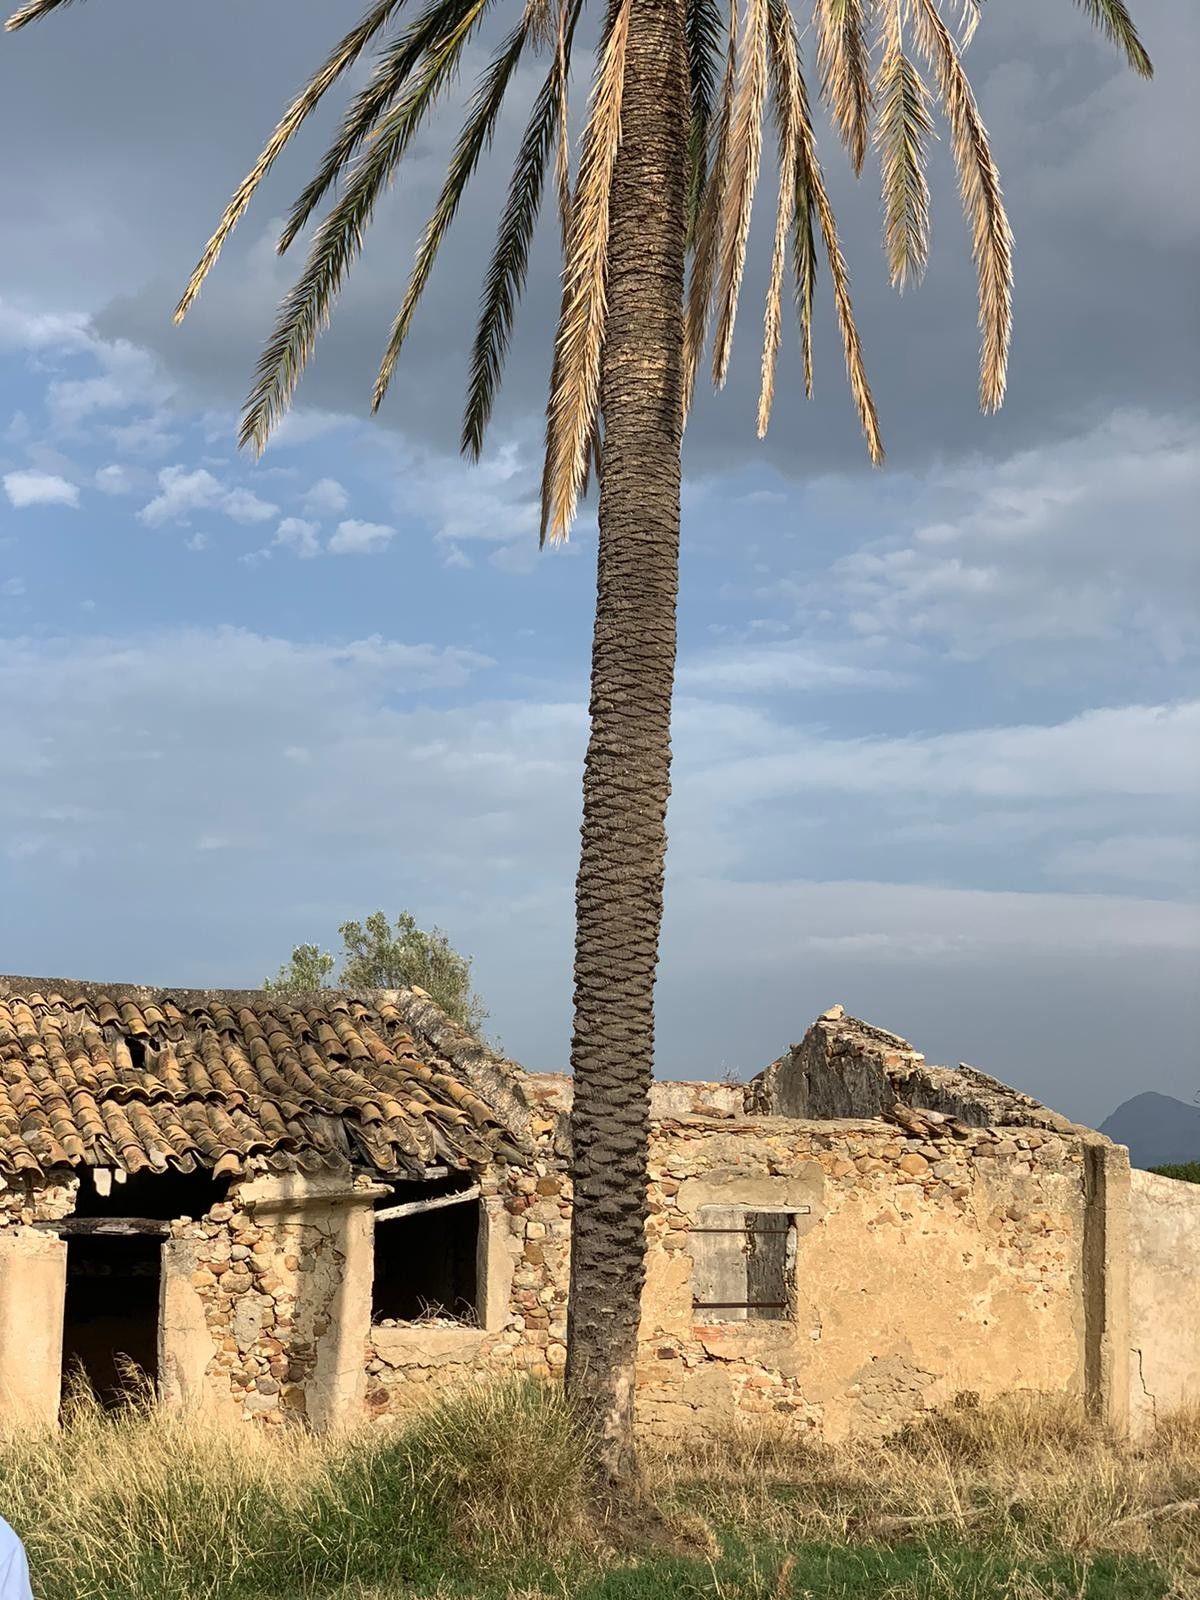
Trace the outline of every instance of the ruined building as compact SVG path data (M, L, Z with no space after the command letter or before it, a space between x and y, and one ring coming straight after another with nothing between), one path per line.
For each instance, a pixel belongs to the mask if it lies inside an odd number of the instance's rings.
M105 1402L119 1400L133 1361L172 1405L193 1405L270 1425L303 1418L312 1427L401 1413L442 1385L517 1372L551 1380L563 1369L569 1243L568 1078L524 1072L467 1036L417 990L358 996L329 992L294 1000L263 992L206 993L0 978L0 1426L53 1423L65 1381L87 1382ZM647 1273L638 1379L640 1426L663 1437L719 1429L741 1416L826 1435L886 1431L930 1408L1021 1388L1078 1395L1117 1430L1200 1393L1200 1189L1130 1170L1125 1151L971 1068L932 1068L902 1040L833 1010L748 1086L672 1082L654 1088Z

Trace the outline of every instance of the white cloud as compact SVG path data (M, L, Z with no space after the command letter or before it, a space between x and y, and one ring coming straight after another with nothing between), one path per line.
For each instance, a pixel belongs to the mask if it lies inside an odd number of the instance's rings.
M7 598L17 598L25 594L25 584L23 578L12 576L0 582L0 597Z
M263 522L277 515L279 508L243 488L229 488L203 467L190 471L181 464L160 470L158 475L159 493L138 512L140 520L151 526L161 526L167 522L186 525L193 513L203 510L219 512L240 523L247 524Z
M275 450L304 445L337 430L357 423L357 419L344 413L301 407L288 412L273 432L267 449Z
M35 470L17 470L5 474L3 480L5 492L12 506L18 510L35 506L56 505L78 508L80 500L78 487L59 475Z
M919 510L910 531L862 547L834 563L832 577L854 629L863 635L939 643L970 660L1013 647L1065 648L1074 643L1097 644L1137 635L1168 660L1200 641L1192 598L1200 587L1200 562L1190 528L1194 505L1200 501L1200 432L1186 419L1124 411L1082 435L1020 452L1006 459L938 470L917 486ZM803 584L798 597L806 604L829 603L829 582Z
M341 483L329 476L316 481L303 497L303 509L309 514L317 517L338 515L349 506L349 495Z
M294 517L287 517L280 521L273 540L273 545L285 547L302 559L309 559L317 556L321 552L318 538L319 524Z
M396 529L390 525L351 519L340 521L327 547L329 553L335 555L351 554L367 555L380 553L386 549L395 535Z
M34 351L49 349L88 349L95 338L90 329L90 320L85 314L35 311L20 307L0 297L0 345Z
M699 780L710 795L738 805L816 790L880 796L907 794L937 799L953 796L1009 801L1058 800L1079 796L1166 797L1183 800L1200 790L1200 700L1171 705L1098 708L1057 724L998 727L914 737L824 738L767 722L761 725L762 751L714 764Z
M908 680L892 668L874 665L865 659L854 659L853 653L832 648L822 650L794 643L747 646L687 658L678 672L679 689L691 693L735 694L870 688L885 689L902 687Z
M95 486L105 494L119 496L134 492L136 485L134 474L129 467L121 464L110 464L97 470L94 477Z
M135 407L158 406L170 400L174 386L164 378L154 357L144 350L124 340L110 341L92 339L90 353L101 370L88 378L55 379L47 386L46 401L55 428L60 431L73 431L96 414L125 411Z
M1194 893L1200 886L1200 835L1122 834L1103 839L1081 841L1065 846L1053 855L1048 865L1051 874L1062 879L1086 882L1108 879L1131 883L1149 883Z

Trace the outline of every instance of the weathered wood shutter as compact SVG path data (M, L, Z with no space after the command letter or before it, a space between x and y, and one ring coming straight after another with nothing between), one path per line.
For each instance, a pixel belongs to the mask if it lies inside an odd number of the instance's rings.
M791 1280L794 1266L795 1234L791 1214L785 1211L761 1212L738 1206L707 1206L700 1208L690 1238L693 1267L693 1304L698 1320L713 1322L787 1319L791 1306Z

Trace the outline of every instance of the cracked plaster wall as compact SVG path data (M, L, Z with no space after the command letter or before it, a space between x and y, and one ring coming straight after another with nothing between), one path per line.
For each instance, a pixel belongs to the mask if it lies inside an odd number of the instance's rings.
M648 1279L642 1319L638 1402L642 1426L665 1438L719 1428L743 1417L838 1438L851 1433L882 1434L965 1391L983 1397L1021 1389L1083 1395L1085 1379L1085 1313L1083 1287L1084 1192L1082 1146L1042 1129L1019 1129L1003 1143L946 1139L917 1146L881 1122L802 1123L774 1118L664 1124L654 1135ZM701 1205L810 1207L798 1220L794 1316L785 1321L698 1323L693 1316L689 1230Z
M1130 1390L1133 1428L1143 1431L1160 1415L1180 1405L1200 1403L1200 1186L1134 1169L1130 1177Z

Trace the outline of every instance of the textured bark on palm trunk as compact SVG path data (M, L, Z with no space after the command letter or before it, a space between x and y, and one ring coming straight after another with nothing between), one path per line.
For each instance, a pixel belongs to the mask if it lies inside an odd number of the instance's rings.
M631 0L621 139L613 176L608 279L608 321L601 382L605 456L600 480L598 582L581 854L576 893L573 1154L574 1198L567 1382L597 1434L601 1479L614 1486L634 1475L634 1366L643 1278L649 1090L653 1065L653 996L662 910L679 556L687 72L681 0Z

